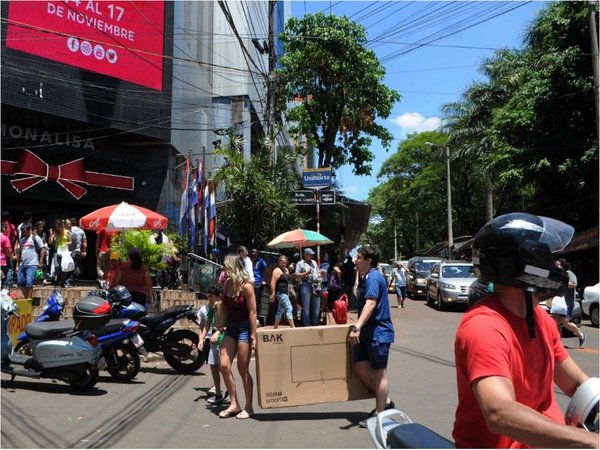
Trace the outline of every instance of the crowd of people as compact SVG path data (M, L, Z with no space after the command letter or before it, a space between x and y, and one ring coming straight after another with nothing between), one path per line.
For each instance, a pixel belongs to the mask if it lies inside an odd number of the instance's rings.
M39 220L33 223L33 212L24 212L23 221L17 225L12 222L9 211L2 211L2 217L1 263L2 277L2 287L10 288L16 283L21 289L24 298L30 298L35 282L63 287L67 287L78 281L83 269L83 263L87 254L87 241L85 233L80 227L76 218L57 219L48 227L46 220Z

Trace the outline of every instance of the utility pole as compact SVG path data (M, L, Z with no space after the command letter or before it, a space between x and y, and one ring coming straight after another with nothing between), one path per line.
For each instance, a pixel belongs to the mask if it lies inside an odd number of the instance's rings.
M394 261L396 261L398 260L397 249L397 234L396 219L394 219Z
M267 119L268 123L268 132L271 145L271 155L273 163L277 161L276 143L274 134L275 124L275 97L277 84L275 71L276 61L276 55L274 37L274 23L276 4L276 0L269 0L268 5L269 22L268 27L268 68L269 68L267 89L268 103L267 105L268 111Z
M600 82L599 67L599 49L598 34L596 22L596 18L597 14L594 8L598 1L588 0L588 13L590 30L591 40L591 47L593 70L596 119L597 136L600 140L600 101L599 86Z
M451 259L453 243L453 234L452 213L451 190L451 183L450 160L450 149L448 145L445 145L446 166L447 178L447 210L448 232L448 259Z

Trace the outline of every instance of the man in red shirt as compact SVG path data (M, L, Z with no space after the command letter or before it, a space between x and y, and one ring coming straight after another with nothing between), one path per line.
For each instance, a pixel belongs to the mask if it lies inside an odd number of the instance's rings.
M457 331L455 342L455 354L459 403L456 412L453 435L457 448L518 448L529 447L556 448L581 447L598 448L598 434L566 425L554 394L554 383L570 397L588 378L567 353L562 344L554 321L544 310L536 307L540 301L555 295L562 295L567 286L568 278L566 272L556 266L552 254L563 249L573 236L573 228L559 221L524 213L514 213L497 217L486 224L476 235L473 245L473 263L479 269L481 278L485 283L493 282L493 294L485 298L464 316Z
M114 231L107 231L103 229L96 234L96 254L97 260L96 264L98 279L105 281L108 273L109 265L110 247L112 239L118 232Z

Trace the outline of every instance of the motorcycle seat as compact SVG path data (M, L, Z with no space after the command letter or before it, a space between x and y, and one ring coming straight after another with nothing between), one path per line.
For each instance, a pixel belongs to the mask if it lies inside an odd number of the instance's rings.
M389 431L387 435L387 441L390 448L435 448L440 449L455 448L454 443L422 425L415 423L406 423L398 426Z
M154 326L167 319L178 316L190 310L192 310L192 306L188 305L183 305L181 306L175 306L171 307L164 311L154 313L150 313L143 317L139 319L140 322L150 327Z
M71 320L64 320L66 321L42 322L33 322L28 324L25 329L27 336L31 339L45 339L62 336L70 332L74 331L74 322Z

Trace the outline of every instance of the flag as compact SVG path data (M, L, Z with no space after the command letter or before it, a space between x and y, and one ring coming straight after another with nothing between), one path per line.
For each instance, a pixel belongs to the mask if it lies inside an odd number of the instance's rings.
M211 246L216 246L216 218L217 214L216 207L216 199L215 186L213 185L211 189L210 195L208 212L209 228L209 237Z
M191 215L190 225L191 231L190 233L191 237L191 247L194 252L196 245L197 219L196 211L199 201L199 191L201 194L202 186L202 167L201 162L199 167L198 167L196 175L193 180L191 190L189 214Z
M189 202L189 198L190 196L188 191L189 183L189 158L186 157L186 167L183 188L180 206L180 213L179 234L186 237L187 233L189 220L189 211L190 207Z
M204 251L205 255L208 254L209 228L208 209L209 211L209 201L210 197L209 192L209 183L207 182L205 186L203 200L203 214L204 230L203 237Z

